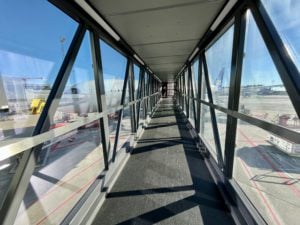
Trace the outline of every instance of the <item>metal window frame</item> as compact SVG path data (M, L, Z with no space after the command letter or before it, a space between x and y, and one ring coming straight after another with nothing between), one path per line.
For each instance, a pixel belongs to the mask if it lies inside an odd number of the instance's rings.
M90 40L92 52L94 75L97 100L98 111L100 112L107 111L106 102L104 83L104 80L101 53L100 42L98 35L94 32L90 30ZM101 136L102 144L103 155L105 170L109 170L109 136L108 121L107 117L102 117L99 121Z
M121 100L120 105L123 106L125 102L126 95L127 89L131 89L127 86L129 86L129 77L131 76L132 72L132 64L131 60L127 58L126 69L123 86L122 91ZM118 113L118 120L116 130L114 143L112 157L112 162L115 162L116 155L117 151L120 133L121 124L123 116L123 112L125 108L122 107L117 113ZM130 90L129 92L129 96L127 97L131 97L131 92ZM132 122L131 123L132 125Z
M224 163L222 154L220 137L218 128L216 116L215 109L211 107L208 108L210 108L210 112L212 125L215 142L216 151L218 164L221 169L225 168L224 167ZM207 93L208 95L209 103L213 104L213 98L211 89L209 76L208 72L208 68L206 60L205 52L204 51L202 55L203 59L204 73L206 83Z
M129 102L135 102L135 87L134 68L134 64L132 60L128 59L129 60L131 61L131 66L129 76ZM134 103L134 104L130 106L131 122L131 132L134 133L136 132L136 103Z
M243 64L244 46L246 31L246 16L244 11L240 11L235 17L234 30L233 44L231 65L230 84L229 94L228 99L228 110L238 111L239 107L239 103L241 84L242 68ZM237 118L231 116L227 114L226 134L225 141L225 148L224 152L225 166L224 172L227 177L230 178L232 177L234 158L235 147L237 124Z
M190 86L189 90L190 94L189 99L192 103L192 111L191 113L190 111L190 116L192 112L193 115L194 123L195 125L197 122L196 113L195 102L194 97L195 99L194 93L195 95L194 91L194 87L193 76L191 66L192 68L192 64L191 63L188 67L188 72L190 79Z
M199 52L198 55L198 61L199 59L198 66L198 79L197 83L198 87L197 100L197 118L196 129L197 133L200 133L201 115L201 104L198 100L202 99L201 98L202 92L202 75L203 77L202 70L202 61L201 52Z

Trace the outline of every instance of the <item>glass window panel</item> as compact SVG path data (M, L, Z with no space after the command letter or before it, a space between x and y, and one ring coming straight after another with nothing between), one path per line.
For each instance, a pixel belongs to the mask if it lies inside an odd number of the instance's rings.
M110 113L108 116L109 132L110 145L110 149L112 150L114 149L115 141L116 134L118 121L119 117L119 111L115 111L117 112ZM112 156L111 154L110 156Z
M207 102L209 102L207 89L206 80L204 73L204 66L202 66L202 88L201 99Z
M126 90L125 95L124 104L126 104L130 102L130 95L129 90L130 92L129 88L130 82L130 80L129 77L125 88Z
M183 96L183 110L184 114L188 113L186 111L187 104L186 106L186 101L187 97L185 96Z
M145 112L144 108L145 106L145 102L143 99L140 104L140 111L139 115L140 119L139 117L139 122L138 127L142 127L144 125L145 121Z
M245 44L245 53L243 65L241 86L240 103L239 111L242 113L283 126L298 131L300 127L300 122L298 118L284 86L267 49L256 25L253 17L248 10L247 17L247 26ZM257 46L254 49L253 46Z
M60 224L63 220L78 202L93 182L104 168L102 153L102 146L100 145L100 137L99 122L96 121L43 144L42 152L46 157L39 166L35 170L30 180L30 183L18 212L16 220L14 224L26 225L33 224Z
M232 26L206 51L206 55L208 71L214 104L220 105L228 108L228 100L230 80L231 67L231 63L233 43L233 35L234 27Z
M118 142L118 146L117 149L120 149L126 143L128 143L129 138L131 134L131 119L130 108L128 107L127 106L124 110L120 128L120 134Z
M224 155L225 147L226 130L227 118L227 114L224 113L220 111L216 110L215 109L217 123L220 139L221 148L222 152L222 156L224 159L225 153Z
M98 112L97 100L95 86L94 74L92 65L91 54L89 39L89 35L90 34L86 33L73 67L69 78L62 96L59 102L59 106L54 116L52 123L53 127L57 126L61 126L70 122L75 121L84 117L92 116L93 114Z
M187 68L185 72L184 72L185 86L185 94L188 95L188 87L189 89L188 84L188 72Z
M134 83L135 95L135 99L139 98L138 97L139 84L140 72L140 67L134 64Z
M193 87L194 91L194 96L197 97L198 91L198 81L199 65L199 60L197 57L192 64L191 70L192 70Z
M300 158L296 157L290 156L292 146L299 149L300 144L296 144L262 129L254 126L242 121L238 121L236 143L234 162L233 178L239 185L252 203L268 224L297 224L299 219L299 214L300 208L299 197L300 189L299 185L300 173Z
M78 24L47 1L40 1L36 0L22 1L10 0L12 1L1 1L0 6L0 25L1 29L0 36L0 90L1 94L0 103L0 126L2 129L0 140L1 141L17 137L24 137L31 136L52 86L67 50L72 40Z
M149 89L148 84L148 78L149 80L148 72L146 72L144 76L144 96L148 96L148 87Z
M102 157L102 150L98 118L97 120L50 141L45 143L37 159L37 164L19 211L15 224L60 224L76 204L104 168ZM97 110L95 84L92 64L89 33L87 32L83 40L61 99L57 110L52 121L52 128L66 126L75 121L91 119L98 115Z
M101 55L103 71L105 90L107 108L111 108L120 105L124 80L125 79L126 67L127 59L117 51L111 47L106 43L104 41L100 40Z
M190 105L189 109L190 115L189 116L189 120L191 123L194 128L195 126L195 120L194 113L193 108L194 110L193 105L194 100L190 98Z
M272 21L274 24L279 34L285 45L286 50L298 68L299 71L300 65L300 29L299 31L300 23L299 13L300 9L300 2L297 0L262 0L262 2L270 16Z
M3 160L0 161L0 180L1 178L0 187L0 207L1 209L4 200L9 189L9 186L14 175L19 164L22 154L19 154L19 155L11 157L7 159Z
M201 104L201 118L200 131L200 135L202 139L203 140L210 151L210 152L216 161L217 160L216 153L216 148L213 131L211 119L210 109L207 105Z

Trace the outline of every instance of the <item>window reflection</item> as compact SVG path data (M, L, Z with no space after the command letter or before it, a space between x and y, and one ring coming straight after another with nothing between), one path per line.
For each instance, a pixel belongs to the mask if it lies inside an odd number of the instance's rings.
M297 224L300 207L299 200L299 185L300 159L297 157L291 157L272 143L271 139L278 138L276 135L261 129L240 120L237 129L237 133L233 173L233 177L268 224ZM281 143L285 140L281 138Z
M205 143L205 145L209 148L210 152L214 158L216 161L217 159L217 155L216 148L213 131L211 119L210 109L207 105L201 104L201 112L200 135Z
M122 55L106 43L104 41L100 40L101 55L103 71L105 90L106 102L107 108L111 108L120 105L123 88L123 85L125 76L127 59Z
M140 67L134 64L134 89L135 89L134 93L135 95L135 99L137 99L138 95L139 85L140 71Z
M194 92L194 97L197 97L198 91L198 76L199 70L198 72L199 68L199 60L197 57L193 62L191 67L192 75L193 86Z
M245 55L243 65L240 98L240 104L239 111L242 113L286 127L298 131L300 128L300 122L295 111L284 86L269 53L258 29L254 21L252 14L248 10L248 17L245 44ZM256 48L252 48L255 44Z
M300 65L300 30L299 32L300 22L299 14L300 8L300 2L297 0L262 0L262 2L270 16L272 21L273 22L283 41L287 52L291 57L294 61L299 71Z
M0 36L0 146L18 141L18 139L31 136L46 102L54 81L77 28L78 24L47 1L30 0L26 1L20 1L12 0L10 1L0 1L0 25L1 29ZM11 181L19 165L22 154L0 161L0 208L2 204Z
M33 130L39 118L40 114L47 99L52 85L71 42L78 24L46 1L30 0L25 2L12 0L13 1L1 1L0 6L1 11L0 16L0 25L1 29L0 38L0 90L1 94L0 101L0 126L2 130L0 141L18 137L24 137L31 136Z
M227 108L228 106L228 100L230 80L232 51L233 43L233 34L234 28L232 25L205 53L207 61L208 72L213 99L214 104L223 106Z
M123 147L125 143L127 143L129 138L131 134L131 119L130 108L128 107L126 107L123 112L123 117L121 123L120 129L120 133L118 143L117 150L120 150L122 146Z

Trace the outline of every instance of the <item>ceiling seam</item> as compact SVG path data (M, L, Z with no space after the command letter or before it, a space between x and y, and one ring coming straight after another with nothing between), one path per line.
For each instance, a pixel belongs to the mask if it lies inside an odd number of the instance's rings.
M175 40L171 41L155 42L143 43L135 44L131 44L130 42L130 45L135 47L138 46L154 45L164 44L175 43L188 42L197 41L200 39L185 39L183 40Z
M128 15L142 13L154 11L166 10L167 9L177 8L194 5L203 4L214 4L219 3L225 1L223 0L204 0L200 1L195 1L187 3L175 4L167 6L163 6L159 7L144 9L140 10L136 10L121 12L114 13L102 14L108 17L111 17Z

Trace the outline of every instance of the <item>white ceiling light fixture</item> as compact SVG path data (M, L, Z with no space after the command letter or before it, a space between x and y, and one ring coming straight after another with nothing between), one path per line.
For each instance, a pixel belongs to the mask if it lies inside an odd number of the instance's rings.
M198 52L199 50L199 48L197 47L189 58L189 61L191 61Z
M233 7L237 1L238 0L230 0L223 9L221 13L219 14L217 18L214 22L211 27L211 30L214 31L220 23L225 17L228 13Z
M75 0L76 3L86 12L104 29L117 41L120 41L121 39L119 35L107 24L93 8L84 0Z
M184 65L178 74L179 76L185 68L185 65Z
M144 62L135 54L133 55L135 59L143 65L144 65Z
M161 82L161 79L154 74L153 74L156 79L160 82Z
M7 163L6 164L0 165L0 170L3 170L9 167L11 164Z
M153 71L148 67L147 66L148 71L152 74L153 74Z

